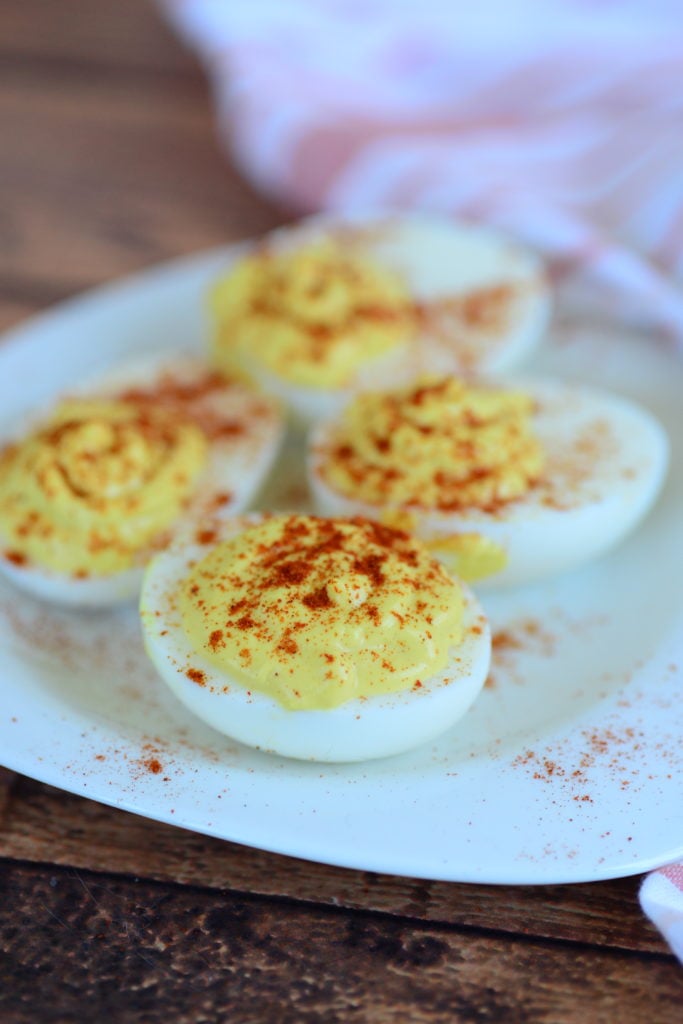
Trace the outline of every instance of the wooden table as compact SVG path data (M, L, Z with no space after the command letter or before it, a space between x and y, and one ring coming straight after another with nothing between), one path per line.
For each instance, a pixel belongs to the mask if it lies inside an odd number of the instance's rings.
M683 972L637 906L638 878L569 887L501 888L418 881L320 866L240 847L144 820L0 771L0 1022L76 1021L271 1022L401 1021L670 1022L683 1020ZM5 327L67 296L163 259L258 233L280 223L286 215L253 193L217 150L206 83L201 71L164 26L154 8L137 0L5 0L0 10L0 236L0 326Z

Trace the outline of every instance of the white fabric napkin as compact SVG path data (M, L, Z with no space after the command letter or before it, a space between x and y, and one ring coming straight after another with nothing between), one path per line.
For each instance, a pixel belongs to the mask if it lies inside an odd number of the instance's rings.
M476 0L248 0L160 0L170 19L201 56L212 76L220 134L251 181L297 210L419 207L492 223L547 254L556 273L588 284L588 293L613 318L638 320L683 338L683 23L679 0Z

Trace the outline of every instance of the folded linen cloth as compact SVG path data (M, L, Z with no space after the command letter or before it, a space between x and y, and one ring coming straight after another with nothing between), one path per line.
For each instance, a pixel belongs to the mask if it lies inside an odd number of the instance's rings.
M426 208L491 223L545 253L557 275L582 283L581 295L612 317L656 325L683 340L683 24L679 0L479 0L475 5L441 0L160 0L170 19L201 56L212 77L220 134L251 181L299 212L327 209Z
M683 22L679 0L486 0L471 5L451 0L165 0L159 0L171 21L205 62L213 84L220 135L245 173L257 186L300 212L389 208L424 209L494 224L545 254L557 276L584 283L582 295L609 316L659 327L683 342ZM683 961L683 863L652 872L641 888L642 907Z
M663 935L680 961L683 962L683 862L664 867L649 874L641 886L640 899L642 909Z

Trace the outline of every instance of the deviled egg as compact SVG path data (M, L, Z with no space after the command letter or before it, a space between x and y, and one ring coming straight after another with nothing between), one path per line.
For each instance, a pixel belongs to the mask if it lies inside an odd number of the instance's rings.
M425 377L397 390L359 394L336 419L317 425L311 436L308 465L309 483L319 515L367 515L397 524L418 534L438 556L468 579L492 585L524 584L584 563L612 547L632 531L655 502L666 473L669 441L656 418L632 402L601 390L543 379L527 378L506 389L499 384L468 384L451 376Z
M143 567L152 555L181 532L210 531L215 520L245 509L273 463L283 431L282 417L273 402L221 377L198 358L155 355L120 367L63 398L44 417L9 440L0 452L0 572L38 597L70 605L105 606L134 598L139 594Z
M493 231L421 215L394 215L360 220L311 219L268 236L229 270L211 292L211 310L214 321L213 358L218 366L230 372L240 371L268 392L284 400L299 420L309 422L332 412L357 388L404 383L422 369L443 372L494 372L517 364L538 342L547 325L550 307L549 290L538 258Z
M488 673L491 645L488 624L473 594L441 566L418 541L401 531L364 519L324 519L303 515L263 516L223 523L219 543L174 545L156 557L147 568L141 599L141 617L147 651L163 679L186 707L214 728L252 747L294 758L335 762L383 757L418 746L446 730L465 713L481 689Z

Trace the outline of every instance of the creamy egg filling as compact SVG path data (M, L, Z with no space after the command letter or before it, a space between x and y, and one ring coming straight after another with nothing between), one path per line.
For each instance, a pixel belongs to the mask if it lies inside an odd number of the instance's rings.
M328 484L341 493L375 505L398 508L412 507L448 512L471 508L492 510L527 493L539 476L543 465L543 451L531 428L532 398L521 393L468 385L456 377L423 377L415 384L390 392L370 392L360 395L346 408L338 426L334 429L322 473Z
M275 252L265 248L242 260L212 291L210 302L215 321L214 358L220 369L248 371L249 364L258 363L279 378L304 387L330 389L348 387L360 366L407 343L414 328L414 317L406 288L398 276L368 260L351 254L332 241L319 241L290 252Z
M398 509L386 509L379 516L381 522L407 532L419 534L421 541L429 551L435 555L451 574L468 583L475 583L499 573L507 564L507 553L501 545L482 534L471 531L425 536L424 531L420 531L419 518L415 513Z
M446 667L463 634L463 595L460 586L419 542L402 532L364 519L322 519L306 516L275 516L253 526L231 540L223 541L195 565L180 587L177 604L191 647L246 687L270 695L287 709L322 709L336 707L349 700L417 688Z
M202 430L170 410L121 401L98 399L74 399L63 402L48 422L19 443L8 446L0 455L0 541L6 557L16 564L31 564L74 576L107 575L131 568L137 556L172 524L187 502L207 457L207 443Z

